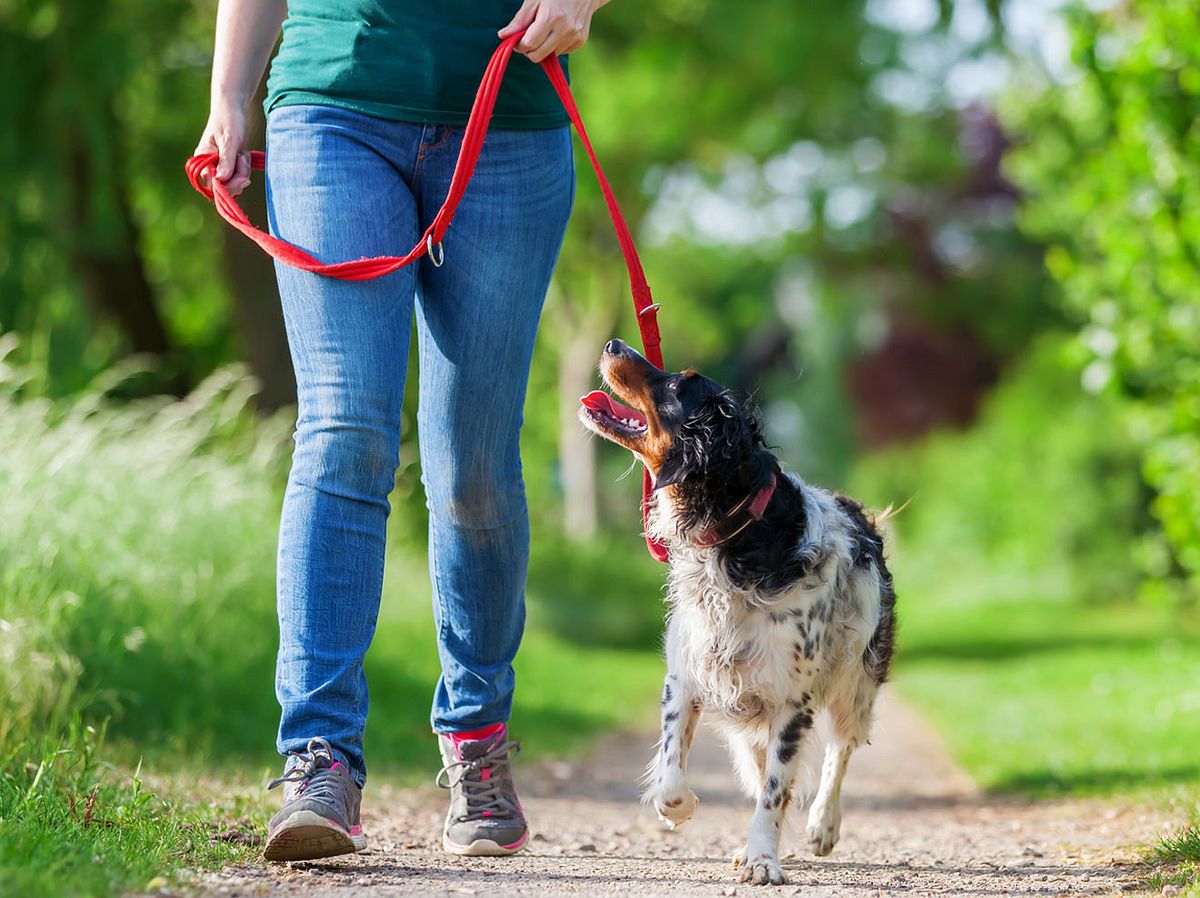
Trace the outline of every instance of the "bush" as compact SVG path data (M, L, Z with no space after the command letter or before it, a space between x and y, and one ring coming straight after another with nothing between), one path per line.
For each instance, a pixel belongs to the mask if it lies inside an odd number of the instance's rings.
M270 698L270 671L275 644L273 565L284 423L257 425L247 405L254 386L239 370L229 368L210 377L185 401L145 400L114 407L103 398L115 377L68 405L19 397L21 382L12 371L0 389L0 492L5 498L0 541L0 748L31 735L59 732L79 713L94 721L111 716L113 735L200 749L217 733L235 735L242 715L259 716Z
M894 550L902 563L900 588L915 591L914 601L968 603L978 594L1016 601L1052 597L1098 600L1131 597L1138 581L1134 553L1150 523L1146 515L1135 451L1122 424L1121 404L1113 399L1084 395L1063 359L1063 337L1048 336L1035 346L1027 359L990 398L977 425L968 432L945 432L916 445L869 457L857 467L852 491L872 505L909 503L891 522Z
M1020 221L1027 234L1048 242L1047 264L1078 327L1077 347L1085 388L1124 395L1127 422L1136 436L1145 479L1155 492L1151 508L1161 535L1142 559L1162 587L1183 582L1193 596L1200 579L1200 159L1195 150L1200 109L1200 21L1191 5L1164 0L1140 0L1096 14L1077 7L1071 16L1078 81L1049 88L1033 100L1016 97L1006 116L1010 129L1027 136L1027 145L1011 157L1010 172L1029 195Z

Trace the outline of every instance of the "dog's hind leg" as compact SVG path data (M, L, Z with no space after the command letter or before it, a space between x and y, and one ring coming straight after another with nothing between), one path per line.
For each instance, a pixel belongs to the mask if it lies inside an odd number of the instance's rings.
M659 816L674 830L690 819L699 803L697 797L687 785L685 773L688 755L700 715L699 703L685 691L675 676L668 674L665 680L662 702L662 732L656 755L647 774L648 786L643 799L652 803Z
M826 746L819 788L808 815L806 835L810 849L817 856L829 855L839 840L841 820L840 791L850 758L856 748L867 741L871 727L873 706L878 687L867 671L863 670L843 691L835 696L830 704L833 732L831 741Z
M741 881L759 884L784 884L787 880L779 864L778 849L783 817L791 796L791 787L799 765L801 747L813 724L813 713L807 701L789 702L771 723L765 762L765 779L752 819L744 855L735 861L735 866L742 866Z

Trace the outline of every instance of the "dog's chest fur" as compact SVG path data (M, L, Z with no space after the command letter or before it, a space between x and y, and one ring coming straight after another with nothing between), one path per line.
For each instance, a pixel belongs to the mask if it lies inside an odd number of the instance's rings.
M796 551L811 554L809 573L778 594L765 596L753 590L739 589L731 583L714 551L701 549L673 552L669 584L670 615L666 646L672 669L690 680L693 694L700 696L706 708L735 725L761 725L780 712L789 700L819 706L846 661L860 657L878 619L878 579L852 565L846 521L831 496L805 485L810 530Z

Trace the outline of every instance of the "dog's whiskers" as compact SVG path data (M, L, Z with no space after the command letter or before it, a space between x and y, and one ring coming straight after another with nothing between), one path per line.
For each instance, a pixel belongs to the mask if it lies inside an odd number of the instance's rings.
M620 475L617 478L618 483L626 478L638 467L639 463L637 459L635 458L628 468Z

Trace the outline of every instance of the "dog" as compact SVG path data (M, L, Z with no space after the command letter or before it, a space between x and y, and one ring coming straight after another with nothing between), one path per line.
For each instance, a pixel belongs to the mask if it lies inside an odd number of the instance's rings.
M647 517L647 532L669 547L668 604L661 737L647 774L644 798L672 829L690 820L699 802L685 779L688 753L702 712L710 715L727 739L736 773L755 805L745 847L733 860L742 882L782 884L787 881L779 861L779 839L806 741L819 712L827 710L832 721L818 788L805 829L809 847L818 856L828 855L840 836L840 789L853 750L868 740L877 690L889 675L895 627L895 594L876 523L854 500L805 484L798 476L784 473L765 443L759 419L751 403L697 372L665 373L618 339L604 346L599 371L611 394L596 390L581 399L580 419L587 429L631 451L652 473L654 488Z

